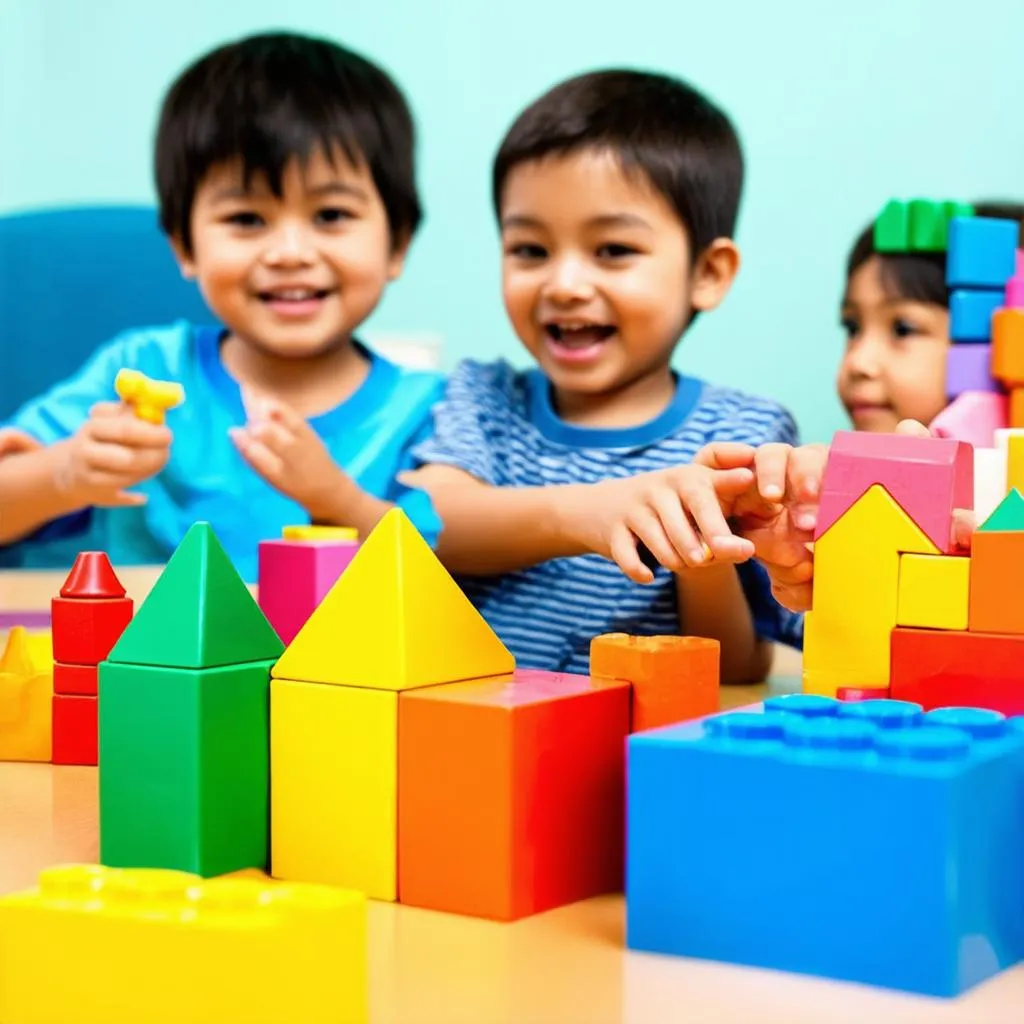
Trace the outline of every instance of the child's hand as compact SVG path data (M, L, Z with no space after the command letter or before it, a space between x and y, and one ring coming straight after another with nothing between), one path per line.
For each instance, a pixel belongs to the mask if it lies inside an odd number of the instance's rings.
M653 572L643 563L636 547L640 541L663 567L676 572L712 561L743 562L754 554L754 545L732 533L722 507L731 507L736 497L752 487L754 476L749 468L714 469L704 465L689 465L596 483L574 492L580 497L569 514L568 530L586 549L613 559L627 576L639 584L653 581Z
M58 490L72 497L77 506L119 507L143 505L147 500L145 495L131 492L127 489L154 476L162 470L169 459L172 434L168 428L139 420L124 404L105 402L92 406L89 417L76 434L58 446L55 482Z
M252 417L245 427L230 429L229 434L245 461L273 487L305 508L314 521L329 521L336 517L333 510L343 503L346 495L359 491L352 480L334 461L321 439L305 419L283 402L264 398L255 403L251 413Z

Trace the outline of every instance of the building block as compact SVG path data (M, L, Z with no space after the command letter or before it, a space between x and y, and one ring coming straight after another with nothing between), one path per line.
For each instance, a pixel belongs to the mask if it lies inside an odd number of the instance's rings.
M98 665L78 665L55 662L53 668L53 691L58 694L81 695L96 697L98 693Z
M260 542L258 556L259 606L283 643L288 646L349 564L359 548L359 542L351 540L326 541L316 540L275 540Z
M1007 466L1006 485L1008 491L1024 489L1024 432L1015 432L1007 438Z
M0 897L0 1020L10 1024L220 1024L231 1020L248 1024L345 1024L367 1020L366 900L361 894L316 886L281 885L256 879L204 879L184 873L146 870L122 871L90 865L69 865L45 869L36 889Z
M898 628L892 634L892 679L891 692L893 697L918 703L927 708L970 705L1013 715L1024 714L1024 636Z
M936 437L966 442L976 449L992 447L994 431L1007 427L1010 421L1010 413L1006 395L989 391L979 392L963 392L950 403L929 425L931 433Z
M840 687L837 691L836 698L841 701L854 702L859 702L882 699L889 699L890 691L888 687L880 688L846 687Z
M951 522L953 510L971 508L973 500L973 456L970 446L962 442L937 438L840 431L834 435L822 484L822 493L815 536L816 542L873 484L881 484L940 551L951 553Z
M352 527L332 526L311 524L286 525L282 530L282 539L288 541L344 541L357 542L359 538L358 530Z
M979 522L983 522L996 508L1001 503L1007 492L1007 452L996 448L979 448L974 449L975 464L974 512Z
M469 601L403 512L396 508L388 511L364 542L351 563L286 650L272 672L275 678L393 690L505 674L514 669L514 658Z
M882 486L874 485L815 544L815 584L812 609L805 618L804 691L834 697L840 686L887 687L890 664L889 635L897 620L900 555L905 553L938 554L938 550Z
M1024 496L1019 489L1012 488L1005 495L997 507L977 528L977 532L1008 532L1024 530Z
M126 597L126 591L117 576L105 552L99 551L85 551L78 555L59 593L61 597L70 598L113 599Z
M1024 385L1024 309L1012 308L1003 308L996 311L992 319L992 376L1008 387L1015 388Z
M390 691L274 679L271 686L271 871L275 878L324 883L357 889L378 900L394 901L397 897L397 782L398 694Z
M104 662L100 667L100 859L108 866L173 868L210 876L249 867L265 868L268 861L269 713L268 689L270 661L194 670Z
M955 342L983 343L990 341L992 315L1003 304L1004 292L999 289L956 289L951 292L949 305L950 319L950 338Z
M1018 387L1009 388L1008 418L1007 425L1012 428L1024 428L1024 388Z
M134 369L124 368L116 375L114 384L116 393L132 410L136 417L152 424L161 425L165 422L165 415L167 411L183 403L185 399L185 391L180 383L155 380Z
M955 217L949 222L946 281L949 288L1004 288L1007 281L1014 274L1019 228L1017 221L982 217Z
M640 637L618 633L599 636L592 640L590 650L590 671L593 676L624 680L632 685L631 731L639 731L703 716L719 710L720 642L709 638L668 636Z
M947 247L948 223L952 216L969 216L974 212L971 204L949 201L935 201L923 199L915 199L908 202L893 200L888 202L876 220L874 230L874 247L878 253L895 253L915 251L943 252Z
M970 563L970 596L968 629L972 632L982 632L1008 634L1024 634L1024 606L1019 597L1019 582L1024 574L1024 530L1011 531L977 530L973 536Z
M888 201L875 221L873 237L875 250L879 252L904 252L910 249L910 213L908 203L896 199Z
M782 714L767 702L763 713L732 713L631 736L628 742L627 945L633 949L754 965L940 996L954 996L1019 961L1024 951L1024 919L1016 909L1024 905L1024 819L1019 810L1024 775L1024 733L999 716L974 709L946 709L928 714L893 701L835 702L835 714L808 716L792 705ZM749 840L757 836L758 857L749 857Z
M991 373L991 346L987 344L954 344L948 350L946 378L946 393L949 398L954 398L965 392L996 391L1000 388Z
M120 663L198 669L278 658L284 648L227 556L208 523L197 523L188 530L133 620L111 652L108 660ZM55 652L58 661L76 661L81 659L63 657Z
M1007 280L1004 295L1004 306L1010 308L1024 308L1024 250L1018 249L1016 254L1014 275Z
M52 599L51 606L54 657L58 662L96 665L107 656L133 618L133 600L126 597L109 599L72 598L59 596Z
M0 761L29 761L50 762L52 754L51 722L52 710L52 685L50 671L44 665L34 662L28 634L24 627L16 626L10 630L3 653L0 657Z
M898 592L897 625L938 629L966 630L968 621L968 605L971 561L965 557L937 555L903 554L900 559Z
M511 676L431 687L399 694L398 827L399 899L404 904L507 921L622 888L623 869L625 741L630 729L630 685L620 680L522 670Z
M97 709L98 701L97 697L59 694L55 693L52 698L52 760L53 764L95 766L97 762Z

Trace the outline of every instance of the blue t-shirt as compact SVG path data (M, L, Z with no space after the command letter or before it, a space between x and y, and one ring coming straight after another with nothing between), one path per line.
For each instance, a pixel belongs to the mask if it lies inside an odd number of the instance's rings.
M167 424L174 434L169 463L159 475L133 489L149 496L146 505L128 508L95 508L58 520L18 543L0 549L0 564L10 567L67 568L80 550L104 549L115 564L156 564L165 562L194 521L209 521L242 577L251 583L256 578L258 541L279 536L284 525L310 521L306 511L265 482L241 457L228 435L229 427L245 425L246 415L239 385L227 372L220 358L221 329L178 322L170 326L127 331L100 349L77 374L21 408L8 423L48 445L74 435L97 401L117 401L113 385L118 370L128 366L154 378L182 383L187 394L184 404L168 412ZM428 541L435 541L439 525L426 494L397 485L395 475L410 467L409 447L429 434L429 410L444 390L441 374L403 369L362 348L370 363L368 376L356 392L338 407L308 420L335 459L366 492L401 505Z
M434 410L435 435L412 450L417 463L454 465L489 485L525 487L592 482L687 464L707 442L736 441L754 445L772 442L796 443L797 431L791 415L777 403L679 376L675 396L664 412L648 423L624 429L585 428L562 421L552 407L549 383L539 370L516 372L508 364L465 361L452 373L444 400ZM499 576L459 577L459 583L522 666L587 674L591 638L611 631L639 635L671 635L680 632L674 575L660 567L650 585L631 582L613 562L592 554L558 559ZM767 573L754 561L738 567L759 636L802 647L803 617L781 607L773 598Z

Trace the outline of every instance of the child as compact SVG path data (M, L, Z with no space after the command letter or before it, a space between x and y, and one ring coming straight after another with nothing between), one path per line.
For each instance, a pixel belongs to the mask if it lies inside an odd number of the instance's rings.
M339 523L367 532L397 497L428 537L438 528L427 498L395 487L394 480L442 388L440 375L402 370L362 346L352 334L377 306L388 283L398 276L421 215L414 174L414 127L405 99L389 76L365 59L331 42L290 34L267 34L225 45L200 59L173 84L163 104L154 151L161 222L185 275L194 279L224 329L186 324L127 331L99 351L78 374L22 408L0 434L0 544L19 542L0 555L21 566L66 566L81 548L104 548L118 564L163 562L195 520L210 520L244 578L255 578L257 541L280 534L282 525L300 521ZM184 384L187 398L162 427L137 420L115 399L114 377L123 366Z
M408 477L430 493L445 525L438 551L521 665L586 673L590 638L604 632L700 634L721 639L723 680L759 680L768 669L771 637L799 643L801 620L774 603L765 573L751 562L737 569L729 562L749 558L753 545L731 534L724 518L752 485L753 446L777 443L776 459L797 436L791 415L775 403L674 373L669 360L692 319L722 302L739 267L739 251L732 239L741 193L743 162L737 135L725 114L690 86L663 75L624 70L586 74L555 87L521 114L504 139L493 166L493 199L502 234L504 302L513 327L538 367L519 373L505 363L465 362L456 370L435 413L435 436L413 452L424 466ZM745 442L722 464L722 450L704 446L724 441ZM645 568L636 549L640 540L653 556ZM715 563L704 565L699 533Z
M946 253L879 254L875 251L873 223L858 237L849 256L841 316L848 343L838 371L837 390L856 430L890 432L901 419L912 419L928 424L946 407L946 365L949 343L949 292L946 286ZM979 203L975 205L976 215L1024 220L1024 206L1010 203Z

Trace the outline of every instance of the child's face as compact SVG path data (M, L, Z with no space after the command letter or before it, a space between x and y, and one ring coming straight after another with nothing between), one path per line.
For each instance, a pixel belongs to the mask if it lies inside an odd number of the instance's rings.
M339 151L331 164L320 151L312 155L304 167L297 159L285 167L280 198L274 196L263 176L257 176L245 187L240 160L212 167L197 190L191 216L192 252L188 255L175 245L184 273L194 277L212 310L238 339L272 357L290 359L312 358L347 344L352 332L375 308L388 281L401 271L405 247L392 248L386 211L367 167L353 167Z
M586 150L520 164L510 172L502 194L503 292L506 309L516 333L563 398L569 394L590 397L619 392L660 374L668 378L670 356L694 309L713 306L731 284L731 274L718 295L705 279L704 258L692 269L688 234L668 202L638 174L628 176L612 153Z
M948 311L937 304L906 300L890 294L882 283L880 259L873 255L850 277L842 309L843 324L849 339L839 370L837 384L839 395L857 431L891 432L900 420L911 418L927 424L947 405L945 385L949 322Z

